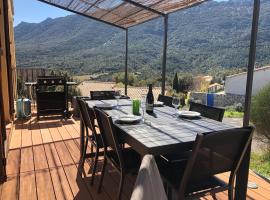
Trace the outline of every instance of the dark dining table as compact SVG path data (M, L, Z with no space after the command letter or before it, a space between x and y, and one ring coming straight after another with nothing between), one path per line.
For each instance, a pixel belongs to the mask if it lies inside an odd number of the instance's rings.
M175 153L191 149L196 137L197 133L206 133L234 128L236 128L235 126L203 117L195 119L189 119L176 117L175 113L175 109L167 106L154 107L154 114L145 114L145 121L133 124L127 124L117 123L117 120L121 115L132 114L132 101L127 99L119 99L119 106L116 108L105 110L106 113L111 116L118 134L121 141L126 143L143 157L144 155L148 154L157 155ZM91 108L98 104L116 104L116 100L88 100L87 103ZM84 136L85 138L83 123L81 123L81 156L84 145ZM244 184L237 181L236 190L240 193ZM244 166L242 170L246 170Z

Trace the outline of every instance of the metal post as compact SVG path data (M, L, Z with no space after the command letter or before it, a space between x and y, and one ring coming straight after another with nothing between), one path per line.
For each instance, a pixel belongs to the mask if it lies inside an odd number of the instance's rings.
M250 114L251 100L252 94L253 76L254 68L256 57L256 42L257 38L258 26L260 7L260 0L254 0L253 11L253 19L252 23L251 36L249 54L248 70L247 75L246 89L245 102L245 110L243 122L243 126L249 126ZM236 181L235 194L235 199L238 200L246 199L247 187L249 170L249 166L251 149L251 145L250 144L237 173Z
M168 26L168 15L165 15L164 18L164 38L163 53L162 70L162 90L161 92L163 96L165 93L166 76L166 67L167 51L167 42Z
M253 76L254 68L256 57L256 44L258 28L259 15L260 9L260 0L254 0L253 17L251 35L251 41L250 41L249 58L248 64L247 79L246 86L245 103L244 111L245 109L243 124L244 126L248 126L249 124L250 116L251 98L252 94Z
M128 66L128 29L126 29L126 33L125 44L126 51L125 52L125 95L127 95L128 78L128 68L127 70Z

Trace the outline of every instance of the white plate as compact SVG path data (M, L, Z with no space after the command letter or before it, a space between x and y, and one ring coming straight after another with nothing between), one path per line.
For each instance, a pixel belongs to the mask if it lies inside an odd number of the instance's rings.
M157 100L154 104L154 106L163 106L164 104L164 102L158 101Z
M112 104L105 103L103 104L95 104L96 107L102 109L112 109L116 106Z
M178 111L178 115L181 117L194 118L199 117L202 115L198 112L192 111Z
M119 117L118 120L119 122L126 123L132 123L139 122L142 118L141 116L131 115L123 115Z

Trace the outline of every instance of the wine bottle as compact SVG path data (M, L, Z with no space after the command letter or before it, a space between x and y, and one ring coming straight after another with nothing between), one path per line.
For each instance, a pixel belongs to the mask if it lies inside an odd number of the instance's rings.
M149 113L153 113L154 107L154 98L152 88L152 84L149 84L149 88L146 98L146 112Z

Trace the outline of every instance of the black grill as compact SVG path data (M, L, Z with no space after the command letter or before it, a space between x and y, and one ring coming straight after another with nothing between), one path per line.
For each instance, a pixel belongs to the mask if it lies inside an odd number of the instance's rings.
M37 112L37 118L39 119L40 116L43 115L57 114L61 114L65 117L68 117L69 113L68 108L68 86L65 77L59 76L41 76L37 78L36 90Z

